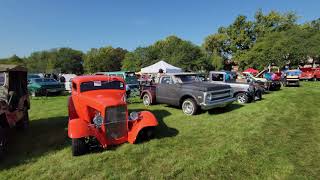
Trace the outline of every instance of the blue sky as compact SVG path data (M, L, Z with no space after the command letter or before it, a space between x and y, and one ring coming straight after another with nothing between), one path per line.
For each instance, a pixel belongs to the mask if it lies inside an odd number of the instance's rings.
M215 33L220 26L226 26L233 22L236 16L240 14L246 15L251 19L259 8L266 12L272 10L276 10L281 12L294 11L300 16L299 23L309 21L320 17L319 11L320 1L314 0L307 1L289 0L271 0L267 1L255 0L231 0L233 1L197 0L192 1L184 0L116 0L111 1L103 0L29 0L0 0L0 58L6 57L16 54L20 56L28 56L31 52L36 51L60 47L69 47L80 50L85 52L91 48L97 48L110 45L125 48L129 50L133 50L139 46L147 46L158 40L170 35L176 35L184 39L189 40L196 44L200 45L205 37L210 34Z

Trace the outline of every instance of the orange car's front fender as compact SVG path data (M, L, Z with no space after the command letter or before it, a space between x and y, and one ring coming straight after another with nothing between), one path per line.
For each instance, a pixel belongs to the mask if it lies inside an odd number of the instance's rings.
M128 142L132 144L135 142L138 135L141 130L146 127L154 127L158 125L158 122L156 118L151 112L147 111L141 111L140 114L140 119L134 122L132 122L133 124L131 128L128 133Z
M70 119L68 125L68 136L71 138L79 138L86 137L91 135L91 133L90 129L88 125L85 121L78 119Z

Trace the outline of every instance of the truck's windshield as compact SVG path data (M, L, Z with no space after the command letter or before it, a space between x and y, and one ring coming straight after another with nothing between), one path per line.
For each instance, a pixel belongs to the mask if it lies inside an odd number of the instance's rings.
M5 82L5 73L1 72L3 73L0 73L0 86L4 86Z
M88 81L90 82L85 82L81 83L80 87L80 91L82 92L96 90L117 89L115 90L124 90L124 83L120 81Z
M180 83L186 83L197 82L201 81L198 76L199 75L193 74L189 75L175 75L175 77L179 84Z

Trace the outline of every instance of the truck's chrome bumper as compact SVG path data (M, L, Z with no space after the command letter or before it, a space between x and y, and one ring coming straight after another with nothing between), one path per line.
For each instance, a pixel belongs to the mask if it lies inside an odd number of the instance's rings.
M234 97L230 98L229 98L216 101L211 102L203 103L200 104L201 108L201 109L206 110L218 107L224 107L228 105L229 104L230 104L236 100L236 98L232 98Z

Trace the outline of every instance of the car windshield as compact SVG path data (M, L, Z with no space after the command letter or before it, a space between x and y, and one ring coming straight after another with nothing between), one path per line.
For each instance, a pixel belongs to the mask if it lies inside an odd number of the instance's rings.
M4 86L5 82L5 73L1 72L3 73L0 73L0 86Z
M41 77L39 75L31 74L32 75L28 75L28 79L39 78Z
M138 82L136 76L134 72L127 72L126 75L126 83L129 84L138 84Z
M301 73L301 71L297 70L295 71L287 71L286 74L288 76L299 76Z
M58 82L56 80L49 78L37 78L33 80L37 83L48 82Z
M189 74L191 75L175 75L175 77L178 83L186 83L197 82L201 81L198 76L199 75L193 74Z
M120 81L87 81L89 82L85 82L81 83L80 87L80 91L82 92L96 90L117 89L115 90L124 90L124 83Z

